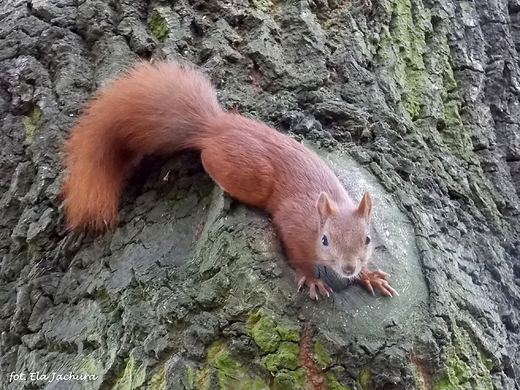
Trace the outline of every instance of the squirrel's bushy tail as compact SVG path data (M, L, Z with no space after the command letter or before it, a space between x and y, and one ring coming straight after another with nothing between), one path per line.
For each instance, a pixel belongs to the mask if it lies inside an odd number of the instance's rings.
M169 153L188 148L199 149L200 142L209 130L212 119L222 112L216 98L215 90L203 74L195 69L173 62L163 62L157 64L139 63L99 92L89 103L65 143L65 166L68 171L61 190L67 223L70 228L82 227L101 231L114 222L117 211L121 189L130 169L146 154Z

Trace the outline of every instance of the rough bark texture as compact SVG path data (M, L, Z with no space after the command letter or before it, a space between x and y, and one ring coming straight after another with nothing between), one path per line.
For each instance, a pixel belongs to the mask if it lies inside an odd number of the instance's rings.
M194 1L7 0L0 5L0 334L0 388L101 389L520 389L520 199L520 55L520 3L516 0L456 0L274 1L270 0ZM367 188L375 194L375 263L392 274L391 282L402 294L395 298L372 297L355 285L316 302L296 291L293 272L287 265L266 214L231 201L206 176L196 154L190 153L164 160L149 159L140 166L125 190L117 228L102 237L90 237L64 232L57 193L63 174L60 164L60 145L91 93L137 58L184 58L201 66L215 81L223 105L262 120L317 147L357 198ZM95 375L87 379L57 378L68 373ZM11 374L26 374L25 381Z

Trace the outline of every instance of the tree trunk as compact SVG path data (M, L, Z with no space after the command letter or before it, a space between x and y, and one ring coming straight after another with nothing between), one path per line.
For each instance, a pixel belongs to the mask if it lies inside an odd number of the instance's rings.
M233 0L130 1L10 0L0 7L0 159L0 388L5 389L358 389L520 389L520 128L520 55L520 3L516 1L393 0L315 1ZM372 236L375 244L373 266L387 271L399 297L371 296L358 285L346 286L327 268L318 271L334 288L333 294L316 302L296 289L295 273L288 265L267 214L232 200L215 185L204 171L195 152L166 158L150 157L140 165L124 189L117 226L104 235L93 236L65 231L58 193L63 176L60 146L92 93L137 59L183 58L202 67L217 86L222 106L262 121L307 143L333 168L356 200L368 189L374 200Z

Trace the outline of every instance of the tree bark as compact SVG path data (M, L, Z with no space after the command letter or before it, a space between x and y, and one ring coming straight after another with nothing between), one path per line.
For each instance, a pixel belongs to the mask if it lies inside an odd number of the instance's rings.
M520 5L517 1L389 0L322 1L222 0L140 1L10 0L0 7L0 284L0 388L91 389L520 389L520 100ZM370 295L358 285L344 285L330 270L319 268L320 275L334 287L333 295L315 302L296 288L295 274L287 263L267 214L229 199L206 175L195 152L166 158L147 157L128 182L121 203L117 226L104 235L93 236L65 231L58 193L63 176L61 144L92 93L138 59L183 58L201 67L215 82L223 106L263 121L313 147L334 170L357 201L367 189L374 198L373 223L374 257L372 265L392 274L389 280L401 295L391 298Z

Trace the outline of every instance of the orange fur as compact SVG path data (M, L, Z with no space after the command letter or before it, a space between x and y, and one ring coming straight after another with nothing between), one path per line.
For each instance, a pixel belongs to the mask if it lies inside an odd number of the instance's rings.
M296 141L261 123L233 113L225 113L217 102L215 90L205 76L194 68L173 62L162 62L153 65L141 62L100 91L88 104L65 144L65 165L68 171L61 190L67 223L70 228L84 228L103 231L115 221L122 185L133 167L144 155L170 153L189 148L199 150L205 169L216 182L233 197L247 204L263 208L273 215L274 222L292 263L305 284L313 289L317 286L323 295L325 286L315 278L313 265L319 262L329 265L343 276L346 271L359 273L370 256L370 248L365 245L365 238L368 233L371 201L367 194L359 206L352 201L334 174L318 156ZM323 237L330 236L331 244L324 248Z
M65 164L69 171L61 191L69 228L83 227L95 230L104 230L113 223L116 215L121 188L130 170L144 154L168 153L194 146L209 119L222 112L217 101L215 91L207 79L191 67L172 66L167 63L152 65L143 62L138 64L98 93L90 102L71 133L64 147L66 155Z

